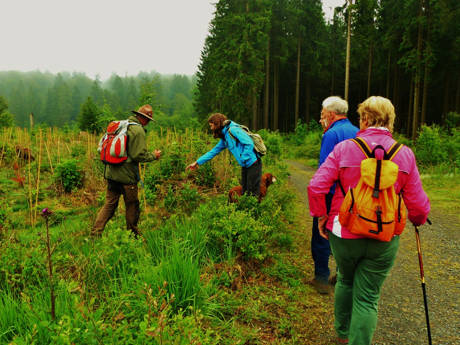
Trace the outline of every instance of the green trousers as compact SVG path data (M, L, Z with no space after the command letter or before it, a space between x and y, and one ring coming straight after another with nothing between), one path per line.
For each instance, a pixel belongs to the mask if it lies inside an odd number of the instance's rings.
M342 239L330 233L329 238L331 249L338 268L337 281L335 288L334 312L335 316L335 327L338 337L349 340L349 345L370 345L377 322L378 303L380 296L381 288L393 265L399 245L399 236L395 236L390 242L383 242L371 239Z

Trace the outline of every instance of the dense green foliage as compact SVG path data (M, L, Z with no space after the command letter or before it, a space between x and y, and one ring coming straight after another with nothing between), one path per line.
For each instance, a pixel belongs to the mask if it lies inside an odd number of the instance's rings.
M323 17L320 0L233 1L221 0L216 3L216 10L202 54L198 73L196 106L199 114L205 116L212 112L219 111L254 128L269 128L275 130L292 131L300 118L306 123L318 119L322 100L329 95L344 95L345 57L348 11L345 0L344 6L335 8L333 19L326 23ZM396 130L405 133L414 139L422 123L446 124L449 111L460 112L460 76L458 72L460 49L458 38L460 34L460 3L455 0L356 0L351 7L351 46L349 90L350 118L355 122L357 105L370 95L382 95L391 99L398 115Z
M101 238L91 238L89 234L95 214L104 202L103 167L96 155L97 136L71 131L50 131L39 129L30 132L19 130L3 129L0 134L4 141L0 175L0 330L0 342L16 344L205 344L232 345L239 342L260 343L262 331L253 327L254 323L270 322L264 329L281 342L294 344L313 337L318 319L300 313L301 307L325 315L324 305L305 283L305 272L290 256L295 254L292 227L300 227L294 195L288 184L288 172L282 160L291 157L309 160L316 167L322 133L315 122L307 125L300 123L292 135L284 135L266 130L260 131L269 149L264 159L264 170L275 174L278 179L260 205L253 197L241 197L238 204L228 204L226 191L238 182L239 169L232 158L223 153L194 172L184 172L185 165L215 144L205 132L188 130L184 133L149 131L147 140L150 149L160 147L164 152L160 160L140 169L144 187L140 189L142 238L137 240L125 230L124 212L120 210L108 224ZM459 128L432 127L424 127L416 144L400 135L395 136L415 150L422 174L435 168L444 179L452 171L454 180L459 166ZM45 221L39 217L33 226L31 214L47 206L53 212L49 218L53 271L50 279L46 256ZM14 152L15 143L31 141L36 161L19 162ZM27 178L23 187L11 179L15 163L20 165L18 173ZM56 321L52 320L50 313L50 287L55 291ZM40 141L44 138L49 146L38 167ZM451 193L452 181L445 184L446 193Z
M83 183L84 174L83 170L79 167L76 159L68 159L57 165L55 175L55 180L57 184L62 186L63 190L67 193L69 193L76 188L81 187Z
M0 96L0 128L11 127L14 125L14 117L8 110L8 106L7 102L4 98Z
M35 122L61 127L70 126L79 122L81 128L87 129L82 117L86 115L89 110L88 97L93 101L92 108L98 107L99 122L97 128L106 126L108 120L126 118L130 111L138 108L140 104L151 103L154 108L155 115L161 118L160 125L173 127L182 121L189 126L193 123L192 119L195 114L192 103L192 91L195 82L193 78L181 75L163 76L156 73L140 73L134 77L121 77L115 74L102 83L99 79L93 80L80 73L60 73L56 75L38 72L22 72L10 71L0 73L0 93L8 102L11 113L15 115L15 124L24 127L29 127L29 114L33 113ZM90 127L91 132L96 128ZM169 120L174 115L175 119Z
M289 226L293 219L293 193L286 186L286 170L272 159L272 164L265 167L277 175L278 182L260 205L253 197L242 198L239 204L228 205L225 191L235 180L236 167L225 153L191 174L184 171L186 162L214 145L205 133L190 131L185 134L167 130L162 137L157 131L149 132L148 144L164 146L162 159L141 170L144 184L140 197L144 211L141 224L143 231L142 240L136 240L126 231L123 211L109 222L101 239L88 237L95 213L104 201L104 187L102 175L95 151L98 136L70 131L58 133L34 129L26 140L27 132L2 130L2 138L30 141L37 148L44 139L50 147L39 168L40 152L33 151L38 160L29 164L2 155L0 222L0 342L19 344L93 344L108 343L141 344L149 343L162 344L222 344L222 336L208 323L212 321L225 328L223 288L227 289L238 276L214 279L206 275L216 266L233 262L258 267L274 255L274 250L289 248L292 243ZM46 243L41 235L47 232L45 222L30 215L47 206L53 212L49 217L53 277L49 274ZM7 178L15 163L21 165L17 174L29 176L23 188ZM50 315L50 295L52 289L55 295L56 321ZM271 132L272 141L282 144L281 135ZM6 152L14 143L3 146ZM72 158L59 159L61 154ZM4 199L5 194L16 197Z

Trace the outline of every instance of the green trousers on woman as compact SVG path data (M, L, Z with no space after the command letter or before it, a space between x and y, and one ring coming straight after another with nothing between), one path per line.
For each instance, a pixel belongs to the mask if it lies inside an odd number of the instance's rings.
M399 236L395 236L390 242L383 242L371 239L341 239L330 232L329 238L331 249L338 268L337 281L335 288L335 300L334 304L335 324L337 335L341 338L349 340L349 345L370 345L377 323L378 303L382 285L393 265L399 245Z

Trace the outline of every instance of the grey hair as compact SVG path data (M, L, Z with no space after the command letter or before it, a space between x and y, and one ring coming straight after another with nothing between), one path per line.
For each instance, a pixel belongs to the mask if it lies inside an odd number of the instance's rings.
M323 100L322 105L323 108L329 111L333 111L337 114L346 116L348 111L348 105L347 101L337 96L331 96Z

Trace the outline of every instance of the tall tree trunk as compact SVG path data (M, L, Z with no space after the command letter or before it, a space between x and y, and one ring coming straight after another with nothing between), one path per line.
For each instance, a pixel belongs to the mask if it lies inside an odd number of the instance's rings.
M299 110L300 80L300 65L301 45L301 41L299 36L298 40L297 51L297 66L296 81L296 85L295 106L295 125L296 127L298 122L299 116Z
M252 130L255 131L258 129L258 114L257 99L257 95L256 90L253 90L252 93Z
M419 13L418 17L419 21L418 26L417 51L417 56L415 77L414 94L413 112L412 125L412 140L415 140L419 124L419 102L420 98L421 76L421 62L422 40L422 25L421 21L423 14L423 0L419 0Z
M306 95L305 93L306 99L305 113L306 118L305 120L307 124L311 121L310 114L311 95L311 80L309 75L307 75L306 90Z
M407 136L410 137L411 135L412 125L413 109L413 103L414 97L413 99L414 87L414 78L412 74L410 83L409 100L408 112L407 123Z
M428 90L430 69L429 62L425 58L424 75L423 90L422 97L421 120L422 125L426 123L426 118L427 98L427 94ZM429 1L427 1L426 4L425 11L427 19L427 30L426 37L425 52L430 53L430 45L429 47L430 42L431 24L431 19Z
M427 98L429 79L429 73L430 69L429 68L428 63L425 64L424 76L423 89L422 100L421 119L421 123L422 125L426 123L426 116Z
M269 104L270 96L269 98L270 82L270 41L268 41L267 48L266 56L265 81L264 105L264 117L263 128L268 129L269 127Z
M445 73L444 84L444 93L443 112L443 119L445 119L446 114L450 111L449 106L450 86L450 76L449 72L447 72ZM444 125L444 120L443 123Z
M274 64L274 69L273 74L274 72L273 81L273 130L278 130L279 128L279 60L276 60Z
M387 72L386 91L386 98L389 98L390 96L390 91L391 73L391 48L388 52L387 63ZM393 102L395 101L393 98Z
M393 94L392 99L394 103L395 109L398 112L396 113L400 113L399 110L399 82L398 66L395 62L394 68L393 83Z
M335 22L336 16L335 14L336 12L334 8L333 27L332 25L333 30L332 37L332 49L331 78L331 82L330 95L334 95L335 83L335 61L336 47L335 49L336 44L336 40L335 29L336 31Z
M348 14L347 37L346 58L345 79L345 85L344 98L347 102L348 100L348 95L349 77L350 57L350 51L351 31L351 10L350 6L352 5L352 0L348 0L349 3L348 8Z
M367 90L367 98L370 97L371 83L372 66L373 58L373 44L371 41L369 48L369 56L368 71Z

